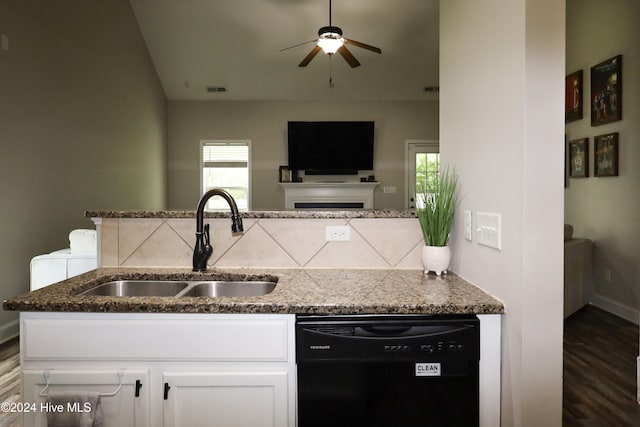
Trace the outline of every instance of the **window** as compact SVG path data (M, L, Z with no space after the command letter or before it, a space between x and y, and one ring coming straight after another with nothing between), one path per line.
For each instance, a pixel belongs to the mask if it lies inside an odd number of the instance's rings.
M440 167L439 146L437 141L407 141L406 147L408 179L408 206L410 210L422 206L421 196L415 196L424 193L430 193L438 176Z
M222 188L228 191L234 198L239 210L249 211L250 189L250 141L201 141L202 179L201 195L213 188ZM211 211L228 210L228 204L220 197L211 197L205 209Z

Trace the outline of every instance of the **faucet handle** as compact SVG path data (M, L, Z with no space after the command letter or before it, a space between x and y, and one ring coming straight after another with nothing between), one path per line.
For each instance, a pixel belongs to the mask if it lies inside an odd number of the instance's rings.
M213 248L210 242L209 224L205 224L204 227L203 234L204 242L204 246L203 250L205 258L205 265L209 258L212 254L213 252Z
M206 252L210 252L212 251L212 247L210 244L210 236L209 229L210 225L205 223L203 233L204 244L204 248Z

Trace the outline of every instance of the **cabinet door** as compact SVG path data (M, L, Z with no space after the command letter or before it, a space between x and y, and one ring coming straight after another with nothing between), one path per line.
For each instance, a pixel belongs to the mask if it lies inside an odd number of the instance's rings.
M288 420L287 371L252 371L248 372L164 372L165 389L169 387L164 404L164 427L287 427L294 424Z
M102 395L100 399L103 416L103 427L149 427L149 390L149 372L145 370L49 370L23 370L22 375L23 388L22 395L22 402L30 404L30 412L24 412L22 426L46 427L47 423L46 394L50 391L97 391L103 393L110 394L117 390L121 381L122 386L114 396ZM45 375L47 372L49 385L45 391L47 382ZM120 382L119 373L123 374Z

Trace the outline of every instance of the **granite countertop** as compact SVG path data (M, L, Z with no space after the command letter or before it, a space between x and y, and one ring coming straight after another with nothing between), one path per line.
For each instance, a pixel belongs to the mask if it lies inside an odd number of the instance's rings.
M241 217L246 218L347 218L411 218L416 217L415 212L408 210L365 210L361 209L347 210L293 210L248 211L240 213ZM196 218L196 212L185 210L161 211L152 211L140 210L138 211L85 211L85 217L92 218ZM204 212L205 218L225 218L230 216L230 212Z
M259 313L332 314L499 314L504 312L503 304L480 289L452 273L443 276L425 275L421 270L353 269L262 269L254 271L249 269L212 269L206 273L195 273L187 269L127 268L104 268L97 269L21 296L4 301L4 310L27 311L79 312L196 313ZM151 279L174 280L261 280L271 276L278 277L278 283L274 291L267 295L256 297L129 297L79 296L78 293L99 284L114 280L147 280Z

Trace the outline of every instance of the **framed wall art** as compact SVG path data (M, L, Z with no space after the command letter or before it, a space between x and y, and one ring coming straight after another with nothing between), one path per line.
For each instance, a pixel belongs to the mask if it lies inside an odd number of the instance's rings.
M566 76L565 81L565 123L582 119L583 117L583 71L580 70Z
M581 178L589 176L589 157L588 153L589 139L587 138L570 141L568 145L569 169L569 176L573 178Z
M591 125L596 126L620 120L622 119L622 55L618 55L592 67L591 68Z
M599 177L618 176L618 151L618 133L611 133L594 137L594 176Z
M287 166L280 166L279 169L279 182L286 183L292 182L292 173L291 169Z

